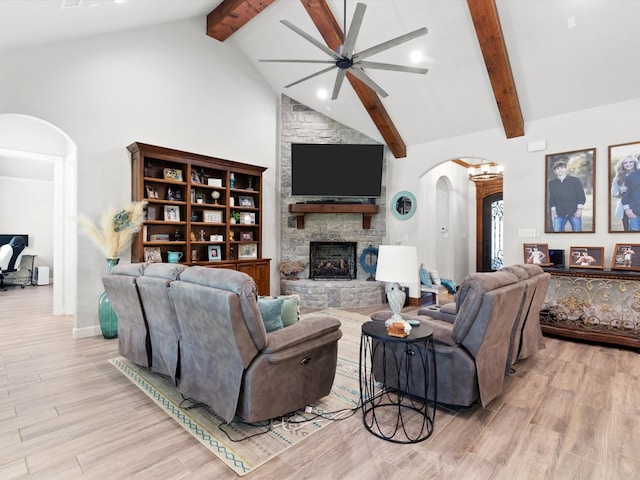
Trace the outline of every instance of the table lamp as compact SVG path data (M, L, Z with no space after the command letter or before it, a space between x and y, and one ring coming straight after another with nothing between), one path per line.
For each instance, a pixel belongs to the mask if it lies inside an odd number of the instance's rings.
M391 322L403 322L400 312L404 304L406 297L405 293L400 288L400 284L418 283L418 273L417 250L415 246L395 245L380 245L379 247L375 280L380 281L393 283L392 289L387 292L387 299L393 314Z

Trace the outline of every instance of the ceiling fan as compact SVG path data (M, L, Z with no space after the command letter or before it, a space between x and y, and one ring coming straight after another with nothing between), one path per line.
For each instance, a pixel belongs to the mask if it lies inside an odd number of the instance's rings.
M345 38L342 47L337 53L302 30L286 20L280 20L280 22L329 55L332 59L322 60L298 60L276 59L258 60L262 62L315 63L328 63L332 65L283 87L288 88L337 68L338 69L332 95L332 101L337 98L347 71L351 73L369 87L383 97L387 97L388 93L365 73L364 68L395 71L409 73L426 74L428 70L424 68L410 67L385 63L366 61L366 58L426 34L428 29L424 27L384 42L359 52L354 52L356 41L363 19L366 8L366 4L358 3L348 32L345 27ZM346 22L346 0L345 1L345 24Z

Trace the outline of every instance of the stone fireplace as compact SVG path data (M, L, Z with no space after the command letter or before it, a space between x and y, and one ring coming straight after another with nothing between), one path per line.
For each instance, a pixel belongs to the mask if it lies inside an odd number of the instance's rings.
M351 280L355 279L357 275L356 266L356 242L322 242L312 241L310 244L309 278L315 280Z
M386 160L383 166L383 179L381 196L375 200L381 212L370 216L370 226L364 229L362 213L336 212L310 212L305 214L303 227L299 228L296 215L289 212L289 205L319 199L291 195L291 143L354 143L359 144L378 143L362 133L345 126L283 95L281 117L281 142L280 189L281 200L280 223L280 260L295 260L310 264L304 270L297 273L298 280L281 278L281 294L299 294L302 306L313 308L335 307L340 308L355 308L381 304L385 302L384 283L366 280L371 276L360 267L359 258L365 248L382 244L386 231ZM331 268L318 268L316 260L310 256L311 245L316 243L332 245L343 242L349 245L349 258L344 258L329 252L330 257L321 261L331 263ZM332 199L336 201L354 199ZM324 274L329 274L323 278L318 278ZM314 264L317 271L313 271Z

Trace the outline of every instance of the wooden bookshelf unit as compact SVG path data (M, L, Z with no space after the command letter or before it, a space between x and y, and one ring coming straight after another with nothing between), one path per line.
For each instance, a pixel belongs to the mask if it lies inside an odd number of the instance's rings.
M267 168L135 142L127 147L131 155L132 167L132 201L147 201L147 218L140 233L134 239L131 250L131 262L154 261L167 262L169 252L181 252L180 263L238 270L249 274L256 282L259 294L270 295L270 259L262 259L262 174Z

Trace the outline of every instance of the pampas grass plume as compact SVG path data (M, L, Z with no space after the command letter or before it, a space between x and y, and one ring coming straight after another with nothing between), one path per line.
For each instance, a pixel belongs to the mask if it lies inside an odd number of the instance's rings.
M112 207L110 208L101 216L97 225L85 217L79 217L79 223L82 230L105 255L107 259L119 258L122 252L129 247L135 234L139 231L145 218L145 214L144 209L148 202L140 201L142 202L133 202L118 210Z

